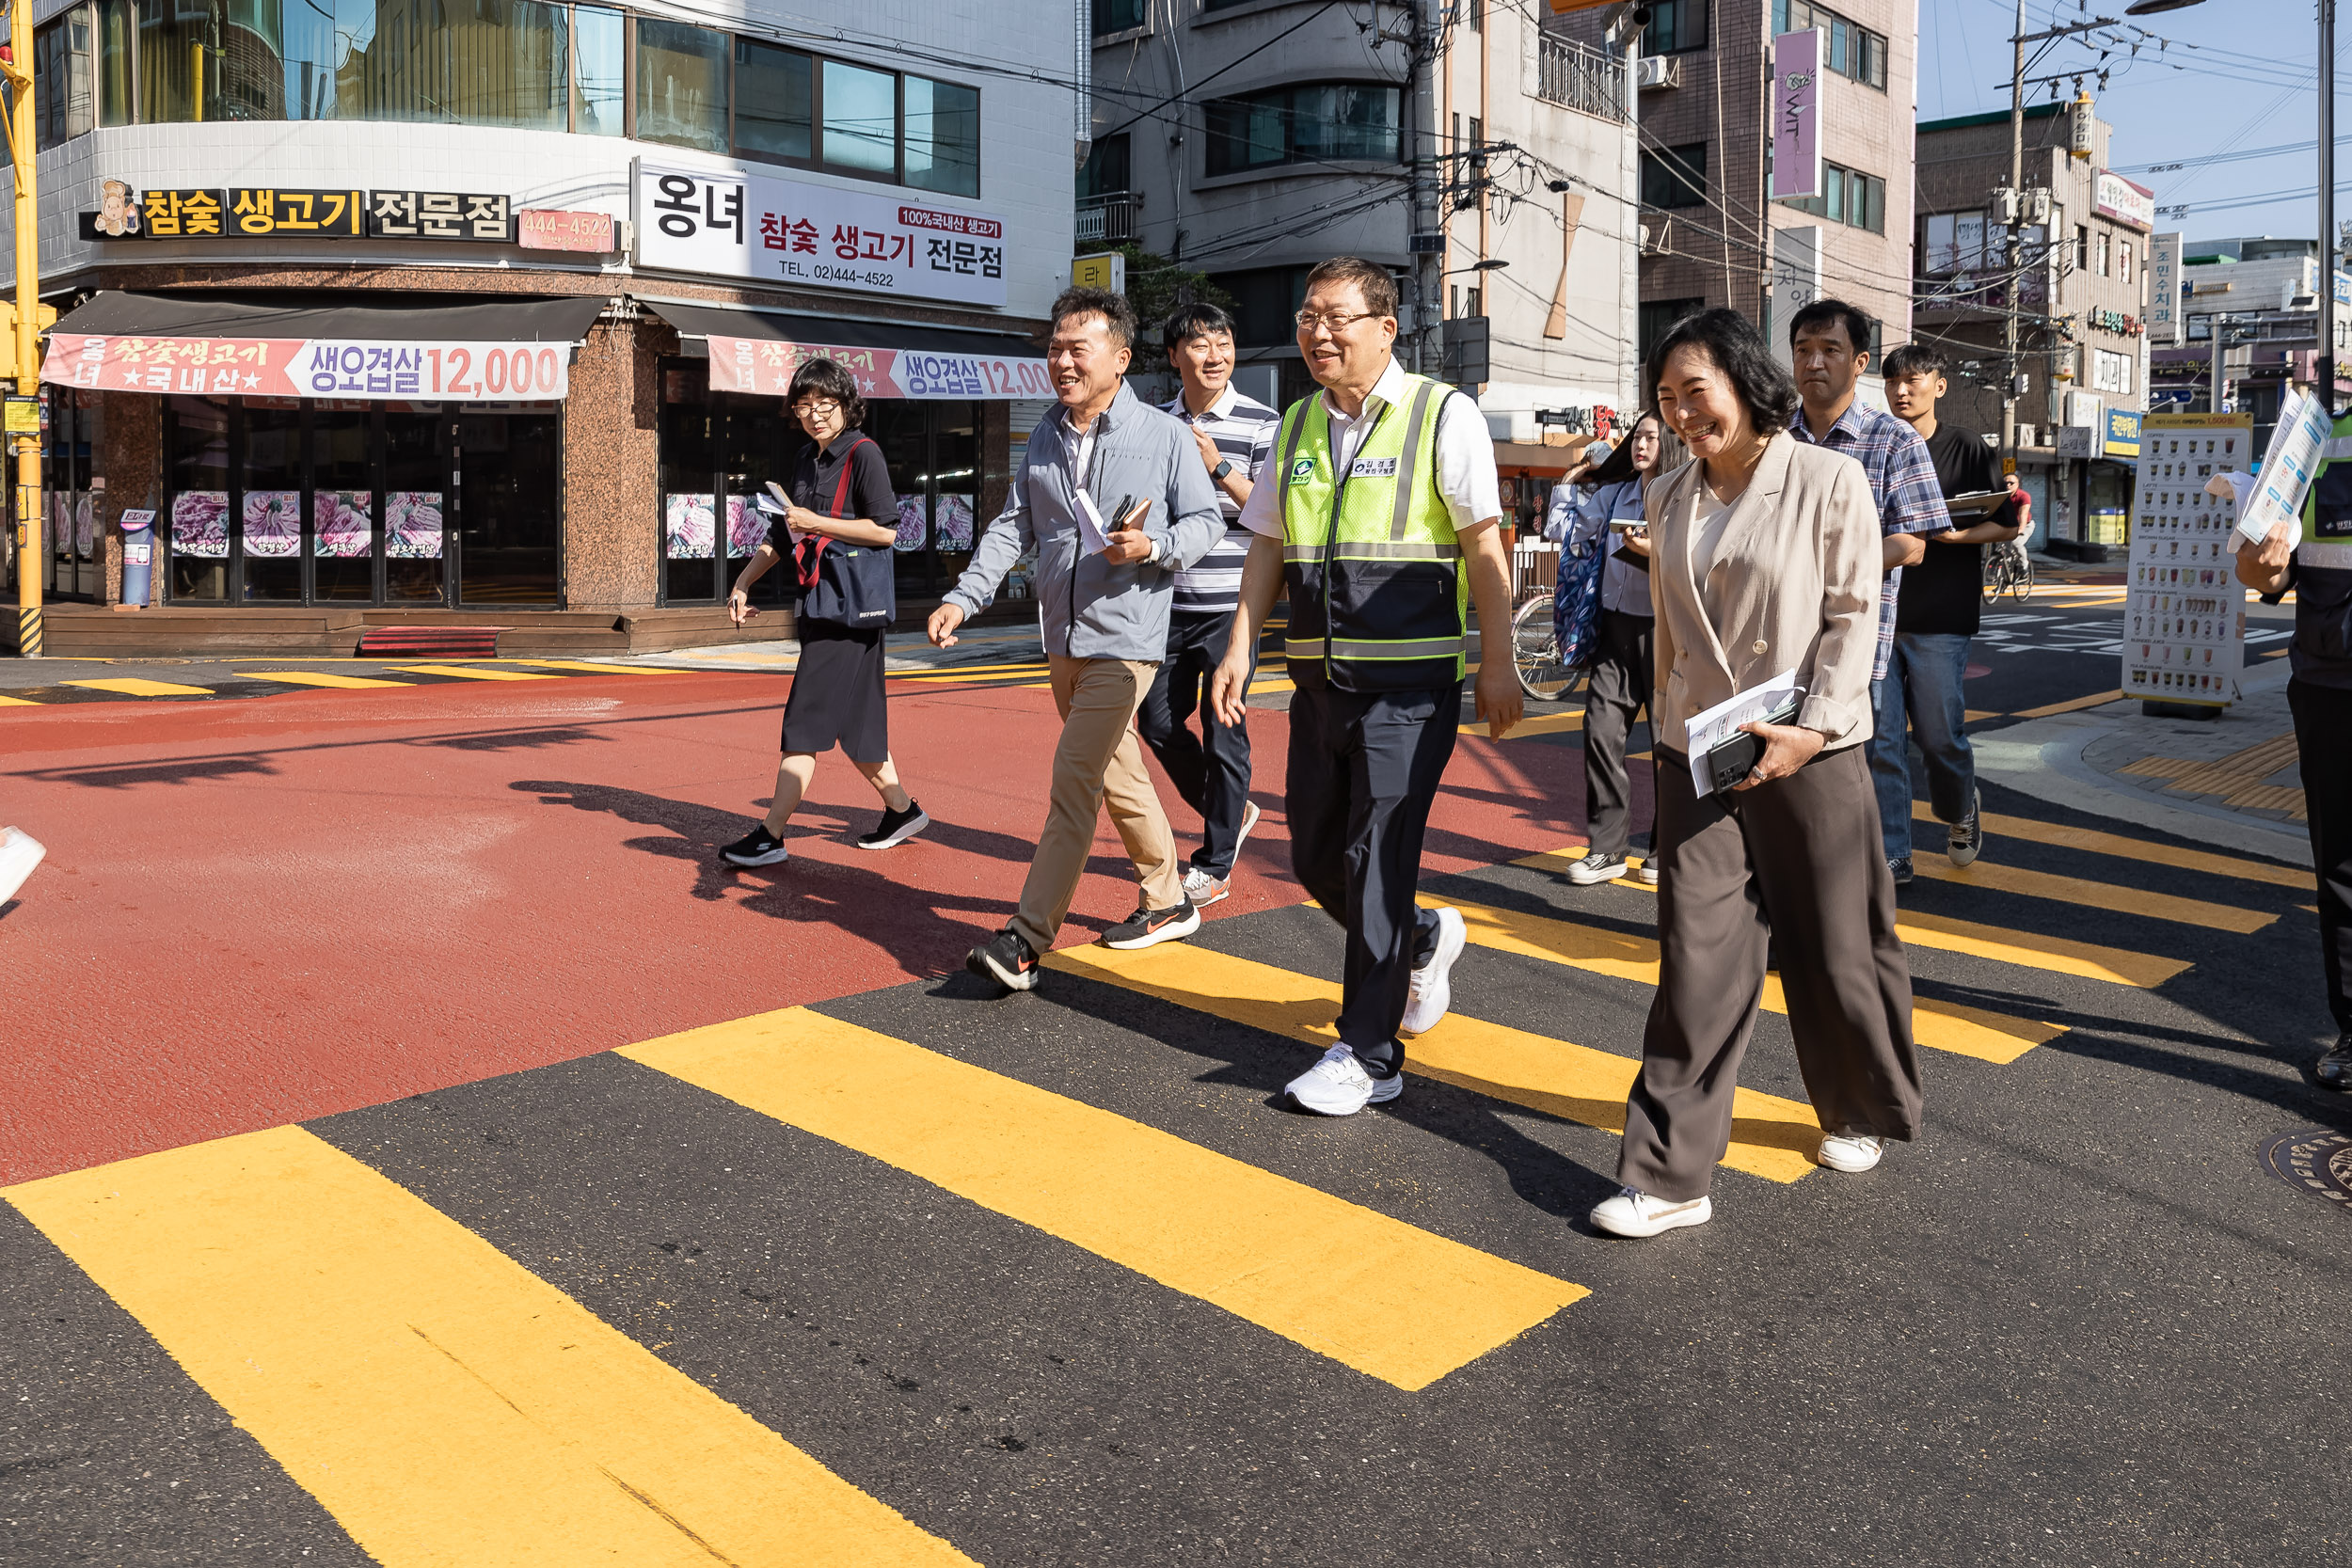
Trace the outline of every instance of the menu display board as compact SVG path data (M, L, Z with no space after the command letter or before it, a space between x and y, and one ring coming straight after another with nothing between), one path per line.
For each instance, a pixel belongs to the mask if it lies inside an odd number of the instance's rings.
M2224 705L2237 697L2244 655L2245 592L2233 576L2234 505L2207 492L2207 483L2217 473L2247 470L2252 459L2251 415L2152 414L2143 422L2130 545L2122 657L2122 689L2126 696L2170 703Z

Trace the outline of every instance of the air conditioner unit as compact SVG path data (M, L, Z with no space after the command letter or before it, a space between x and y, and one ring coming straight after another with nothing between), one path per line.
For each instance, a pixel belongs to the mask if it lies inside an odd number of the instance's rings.
M2033 424L2020 423L2016 427L2016 445L2021 448L2033 448L2039 445L2039 429Z
M1677 56L1641 56L1636 63L1636 81L1638 89L1678 87L1680 84L1680 58Z
M1669 255L1671 244L1671 219L1660 215L1638 224L1639 254L1643 256Z

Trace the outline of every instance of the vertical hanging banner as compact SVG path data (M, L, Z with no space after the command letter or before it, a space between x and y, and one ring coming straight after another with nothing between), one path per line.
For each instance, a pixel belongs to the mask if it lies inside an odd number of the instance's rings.
M1772 199L1818 198L1823 194L1823 177L1820 85L1823 41L1822 29L1812 28L1777 35L1773 40L1771 134L1772 167L1770 195Z
M1817 225L1773 229L1766 333L1774 357L1784 366L1792 366L1788 331L1797 311L1822 296L1822 228Z

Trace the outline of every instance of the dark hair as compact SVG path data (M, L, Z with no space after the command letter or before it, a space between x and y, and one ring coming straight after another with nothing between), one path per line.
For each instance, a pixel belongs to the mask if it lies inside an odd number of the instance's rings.
M1899 346L1888 352L1882 365L1882 375L1888 380L1899 380L1926 375L1944 375L1947 373L1947 360L1941 350L1925 343L1912 343Z
M1099 313L1104 320L1108 336L1117 346L1132 349L1140 334L1139 319L1126 296L1107 290L1087 287L1073 287L1065 290L1052 302L1051 318L1056 331L1070 317Z
M1621 483L1637 476L1633 453L1634 438L1640 425L1645 420L1658 424L1662 434L1664 421L1654 408L1645 408L1625 425L1609 456L1579 480L1580 484L1596 489L1604 485Z
M1306 288L1307 293L1325 283L1354 283L1360 293L1366 310L1375 316L1392 317L1398 313L1399 295L1395 278L1386 267L1362 258L1341 256L1318 263L1307 274Z
M1792 318L1789 330L1789 342L1792 348L1799 335L1810 328L1835 322L1841 325L1851 347L1857 355L1868 351L1871 339L1870 318L1858 308L1844 301L1824 298L1816 300L1801 308Z
M1192 303L1182 306L1167 319L1162 329L1162 347L1171 356L1180 345L1196 338L1220 334L1230 337L1235 336L1236 329L1233 318L1222 309L1213 304Z
M861 429L866 413L865 403L853 374L834 360L821 356L803 360L794 372L785 402L787 413L803 396L811 395L831 399L842 404L845 429Z
M1661 382L1664 364L1674 349L1696 347L1727 377L1759 434L1770 436L1788 427L1801 404L1790 371L1774 358L1761 334L1746 317L1728 308L1714 308L1684 319L1666 332L1652 351L1645 372L1653 393Z

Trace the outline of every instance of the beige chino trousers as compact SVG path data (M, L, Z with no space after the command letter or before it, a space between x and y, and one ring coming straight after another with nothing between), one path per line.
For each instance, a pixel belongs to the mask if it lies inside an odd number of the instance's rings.
M1156 674L1157 663L1049 656L1050 686L1064 724L1053 759L1048 813L1010 928L1041 955L1052 948L1091 850L1098 814L1105 804L1138 875L1144 908L1167 909L1183 899L1181 878L1171 831L1145 766L1133 721Z

